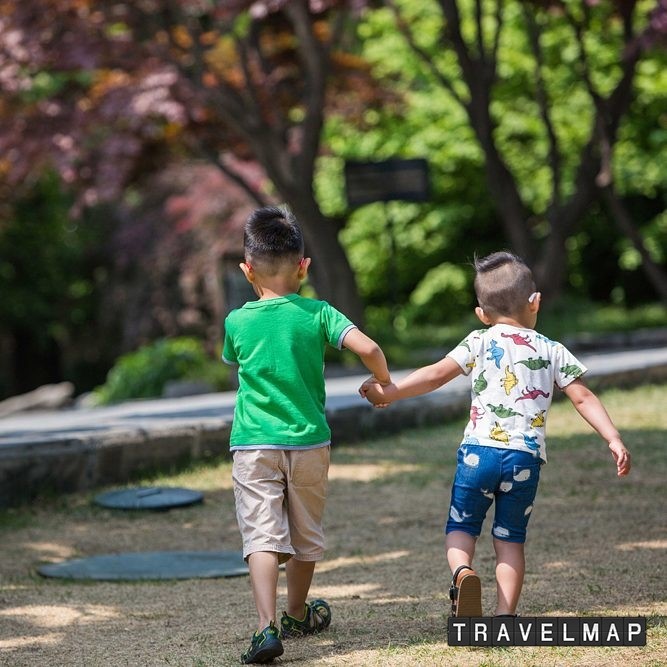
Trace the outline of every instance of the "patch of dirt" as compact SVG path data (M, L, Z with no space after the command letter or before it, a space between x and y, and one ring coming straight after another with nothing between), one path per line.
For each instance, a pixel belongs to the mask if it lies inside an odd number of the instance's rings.
M334 449L325 526L328 543L327 557L318 567L311 593L330 601L334 620L328 633L303 640L288 640L281 665L549 665L562 664L634 666L667 663L667 629L659 617L667 616L664 503L665 458L656 465L653 450L665 426L639 434L633 450L635 475L619 481L603 444L582 427L583 434L550 438L550 463L544 469L527 544L527 574L520 609L522 616L645 615L653 617L647 648L597 649L456 649L446 643L449 574L444 554L443 528L461 425L448 427L413 432L349 448ZM69 496L6 513L0 532L0 664L16 667L55 666L211 666L236 664L254 628L255 614L248 578L122 583L84 583L42 578L34 571L38 564L71 558L127 551L241 549L234 513L229 464L160 482L204 490L204 504L162 513L130 513L96 508L88 495ZM491 614L495 603L493 551L487 524L477 549L476 563L483 582L483 607ZM280 575L279 612L286 600L285 580Z

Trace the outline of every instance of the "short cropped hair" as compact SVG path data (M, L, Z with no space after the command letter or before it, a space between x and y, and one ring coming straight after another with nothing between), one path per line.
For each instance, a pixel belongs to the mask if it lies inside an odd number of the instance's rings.
M304 250L304 243L302 231L291 211L286 206L280 207L269 206L256 209L251 213L246 222L244 229L244 248L247 262L259 264L263 270L273 273L284 263L290 261L298 262L303 256Z
M531 295L537 289L530 269L522 259L510 252L499 251L482 258L475 257L473 264L476 273L474 283L474 287L479 305L487 314L498 316L512 316L520 313L527 303Z

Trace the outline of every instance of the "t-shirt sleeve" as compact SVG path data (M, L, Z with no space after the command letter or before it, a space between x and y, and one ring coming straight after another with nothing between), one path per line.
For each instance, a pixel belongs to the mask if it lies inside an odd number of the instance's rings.
M587 370L586 366L581 362L566 348L561 344L557 344L554 348L554 356L553 363L555 371L554 381L559 388L564 388L576 379L582 376Z
M225 332L222 355L222 360L226 363L232 365L237 364L238 360L231 333L232 327L230 321L226 319L224 328Z
M449 352L446 356L452 358L460 367L465 375L470 374L475 365L475 360L478 353L479 342L481 338L477 331L471 333Z
M352 329L357 327L345 316L328 303L324 302L321 313L321 321L327 342L332 346L338 349L342 348L345 335Z

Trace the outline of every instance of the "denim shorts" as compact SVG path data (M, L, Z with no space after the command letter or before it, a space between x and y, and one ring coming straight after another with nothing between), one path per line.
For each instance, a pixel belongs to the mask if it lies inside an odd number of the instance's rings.
M483 521L491 504L495 499L495 512L492 534L495 538L509 542L524 543L526 538L526 528L532 511L540 474L541 461L527 452L464 443L459 448L457 458L457 468L452 490L450 509L445 532L462 531L476 537L480 535Z

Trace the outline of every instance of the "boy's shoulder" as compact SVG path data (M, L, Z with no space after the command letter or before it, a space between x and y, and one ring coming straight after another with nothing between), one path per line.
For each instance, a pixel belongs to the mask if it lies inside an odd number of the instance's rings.
M252 318L259 313L263 313L274 308L289 304L295 306L301 312L305 311L315 316L319 313L325 310L336 310L326 301L303 296L295 293L273 299L249 301L241 306L230 311L225 318L225 324L228 325L245 321ZM283 314L287 316L291 309L288 308Z
M524 344L529 340L536 341L550 348L566 349L564 345L558 341L550 338L534 329L528 329L517 327L510 324L498 323L488 327L476 329L469 332L459 345L468 346L475 342L483 345L491 342L492 338L498 344L508 339L520 344Z

